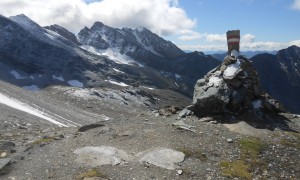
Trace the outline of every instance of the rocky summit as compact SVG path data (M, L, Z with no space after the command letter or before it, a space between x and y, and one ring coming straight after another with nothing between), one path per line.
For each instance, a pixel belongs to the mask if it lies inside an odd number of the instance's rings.
M218 114L233 112L237 113L254 110L262 110L268 112L285 112L283 105L263 92L259 82L259 78L257 72L253 67L251 62L245 57L238 55L237 56L231 55L227 55L220 66L211 71L201 79L198 80L195 86L193 101L195 113L199 115Z

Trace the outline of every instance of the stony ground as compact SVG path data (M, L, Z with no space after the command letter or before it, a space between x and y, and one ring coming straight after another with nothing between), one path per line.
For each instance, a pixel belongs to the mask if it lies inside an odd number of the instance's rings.
M191 99L170 91L144 89L140 91L128 88L116 90L102 89L96 89L86 91L65 87L50 87L39 92L24 92L16 88L2 83L2 92L13 94L16 90L19 97L25 101L33 101L40 107L80 124L80 126L63 128L47 123L36 117L9 108L4 105L0 105L1 114L0 119L0 151L1 157L0 162L4 163L5 159L10 159L10 163L2 168L0 163L1 174L0 179L14 179L18 180L39 179L88 179L88 177L98 177L104 179L244 179L299 179L300 175L299 161L300 135L300 115L282 114L278 116L270 116L264 123L251 116L238 116L234 114L203 118L192 116L178 120L180 109L190 104ZM147 159L144 155L153 150L160 150L160 154ZM180 126L171 125L181 120L184 124ZM88 151L78 153L83 147L89 147ZM180 154L174 152L181 152L186 156L180 161ZM92 147L98 147L97 151L91 151ZM94 124L89 126L84 125Z

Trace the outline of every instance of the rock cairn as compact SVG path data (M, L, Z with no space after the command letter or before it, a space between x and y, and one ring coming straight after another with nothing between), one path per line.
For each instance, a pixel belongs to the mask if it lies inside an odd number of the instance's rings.
M264 94L260 86L258 74L248 59L239 54L240 30L228 31L227 35L228 53L221 65L209 72L203 78L198 80L195 86L193 99L194 111L196 114L202 116L210 114L220 114L229 112L233 112L237 113L241 112L254 110L256 111L281 112L285 111L282 105L277 101L273 99L267 94Z

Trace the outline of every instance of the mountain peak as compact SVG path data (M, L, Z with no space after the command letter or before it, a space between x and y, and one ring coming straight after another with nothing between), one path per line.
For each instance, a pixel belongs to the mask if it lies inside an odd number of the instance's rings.
M22 14L14 16L11 16L8 18L15 22L19 24L24 27L30 28L34 28L37 27L41 28L40 26L28 17L26 15Z
M70 41L78 45L81 45L78 41L75 35L63 27L56 24L53 25L44 27L46 28L44 29L47 29L57 33L61 36Z
M147 28L141 26L135 29L136 31L141 32L148 30L149 31Z
M99 27L97 28L102 28L103 27L107 25L105 25L101 22L97 21L92 25L91 29L95 28Z

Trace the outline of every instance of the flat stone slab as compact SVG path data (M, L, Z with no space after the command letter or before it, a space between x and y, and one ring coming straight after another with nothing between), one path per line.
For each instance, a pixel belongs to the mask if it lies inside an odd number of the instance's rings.
M266 135L268 135L269 130L265 129L259 129L255 128L243 121L239 121L241 122L230 124L224 124L224 126L228 128L230 131L245 135L259 137Z
M75 150L74 153L77 154L76 162L80 164L83 164L88 166L95 167L103 165L116 165L121 163L125 161L131 161L133 160L133 156L129 155L126 151L118 149L118 148L107 146L103 146L97 147L87 146L89 147L85 147L78 149Z
M0 170L2 170L5 166L9 164L11 160L11 158L4 158L0 159Z
M144 163L144 162L163 168L170 170L173 170L180 167L177 164L175 164L183 161L185 156L184 153L167 148L157 147L139 153L136 155L138 158L140 163Z

